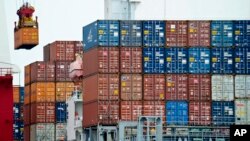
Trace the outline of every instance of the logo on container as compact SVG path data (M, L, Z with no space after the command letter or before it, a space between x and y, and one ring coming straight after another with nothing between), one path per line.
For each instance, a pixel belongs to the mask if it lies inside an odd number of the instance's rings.
M231 141L235 141L241 139L246 139L250 138L250 125L231 125L230 128L230 139Z
M92 31L91 28L88 34L88 37L87 38L88 42L92 42L93 38Z

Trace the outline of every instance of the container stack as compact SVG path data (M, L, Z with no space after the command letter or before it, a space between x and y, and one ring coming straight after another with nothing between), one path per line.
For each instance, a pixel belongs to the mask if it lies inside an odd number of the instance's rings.
M25 67L25 84L24 115L25 119L24 123L25 141L42 140L40 139L46 138L49 140L65 140L66 116L66 101L71 95L74 88L74 85L69 77L69 66L71 62L75 60L75 54L82 51L82 47L80 41L56 41L50 44L49 44L44 47L44 61L37 61L26 66Z
M23 133L24 131L23 114L24 95L24 87L17 86L13 86L13 103L14 101L13 108L13 137L14 141L19 141L24 139Z

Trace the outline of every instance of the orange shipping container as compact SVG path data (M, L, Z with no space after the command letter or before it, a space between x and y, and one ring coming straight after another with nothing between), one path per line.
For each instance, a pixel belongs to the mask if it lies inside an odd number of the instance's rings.
M35 46L38 45L39 41L39 39L38 28L21 28L16 31L14 37L15 35L15 49L19 49L23 48L26 49L30 49Z
M122 74L121 77L121 99L124 100L142 100L142 75L138 74Z
M25 85L28 85L30 83L31 79L30 66L31 65L27 65L26 67L25 65Z
M32 83L31 86L31 103L34 102L55 102L55 83L51 82L39 82L35 83Z
M24 100L24 104L29 104L30 102L30 96L31 92L30 89L30 85L26 85L25 88Z
M71 98L72 92L74 89L74 83L70 82L56 82L56 102L65 102L70 96Z
M13 102L15 103L19 103L20 101L20 90L19 86L13 86Z

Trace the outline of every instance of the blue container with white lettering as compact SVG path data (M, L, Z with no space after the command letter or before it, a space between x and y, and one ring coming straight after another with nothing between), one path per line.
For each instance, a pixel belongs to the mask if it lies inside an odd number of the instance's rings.
M128 47L126 46L133 47L138 47L142 46L142 22L140 21L120 21L120 45L123 46Z
M66 103L64 102L57 102L56 105L56 122L58 123L62 123L66 122L66 113L67 115Z
M166 123L169 125L187 125L188 123L188 103L185 101L167 101L166 104Z
M235 120L234 106L234 102L232 101L213 101L212 104L212 120L214 125L230 125L234 124Z
M191 47L193 48L189 48L188 52L189 68L189 73L196 74L201 74L210 73L210 49L205 47Z
M18 103L14 103L13 106L13 120L20 120L20 104Z
M211 24L211 45L215 47L232 47L233 45L233 39L234 41L233 32L233 21L212 21Z
M164 47L165 45L165 22L163 21L156 20L152 20L150 21L143 21L143 46L148 47Z
M20 88L20 103L24 103L24 95L25 91L24 93L24 87L20 87L19 90Z
M234 73L234 67L233 48L223 47L225 48L212 48L211 52L211 56L212 60L211 59L212 67L211 65L212 73L217 74L229 74Z
M163 48L154 47L150 47L148 48L143 48L143 59L144 69L144 73L165 73L165 49Z
M164 49L167 51L165 51L166 57L166 72L169 73L188 73L188 50L186 48L172 47L173 48L168 48Z
M250 47L250 20L242 20L238 21L234 21L234 43L236 47Z
M235 73L238 74L250 74L250 47L238 47L236 48L235 49L235 56L234 54L235 62Z
M119 21L113 20L98 20L88 25L83 27L83 47L85 52L91 48L99 46L112 47L121 45L119 43Z

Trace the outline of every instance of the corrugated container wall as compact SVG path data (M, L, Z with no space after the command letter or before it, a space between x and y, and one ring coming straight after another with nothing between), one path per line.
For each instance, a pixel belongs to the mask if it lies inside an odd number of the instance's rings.
M167 74L166 77L166 100L188 100L188 75L186 74Z
M150 100L152 101L143 101L143 116L158 116L162 117L162 120L165 121L165 114L166 116L165 111L166 111L165 108L165 101L154 101Z
M66 122L66 113L67 115L66 103L64 102L57 102L55 105L56 110L55 114L56 112L56 123L62 123Z
M65 81L69 82L70 81L71 83L71 78L69 76L69 70L71 61L56 61L55 64L55 81L58 82L67 82Z
M66 139L66 124L64 123L58 123L54 126L57 126L55 128L56 132L55 137L56 135L56 141L62 141Z
M24 126L24 141L30 141L30 126Z
M165 22L163 21L157 21L153 20L151 21L143 21L143 46L146 47L164 47L165 45Z
M142 114L142 101L120 101L120 120L123 121L137 121L139 116L143 115Z
M188 102L186 101L167 101L166 104L166 123L169 125L188 125Z
M41 141L39 140L48 141L53 141L55 138L55 127L53 123L41 123L37 124L34 124L30 126L30 140L33 141Z
M119 75L117 74L96 74L83 79L83 85L84 93L83 98L84 102L87 102L95 100L119 100ZM129 84L128 86L130 86Z
M186 47L188 44L188 22L186 21L166 21L166 46L175 47Z
M184 48L167 48L165 49L166 57L166 72L169 73L187 73L188 71L188 50Z
M109 20L98 20L88 25L83 27L83 31L84 51L88 51L91 48L99 46L119 46L119 25L119 21Z
M233 22L231 21L212 21L211 24L211 46L216 47L232 47L233 45Z
M143 79L144 80L143 85L143 89L144 91L143 96L143 100L163 100L165 99L164 95L165 97L165 75L161 74L145 74Z
M55 83L53 82L35 82L37 83L32 83L31 86L31 102L55 102Z
M30 104L26 104L25 106L24 104L24 115L23 113L24 117L24 125L29 125L30 124L31 110L30 112L31 109Z
M243 21L234 21L234 26L233 31L234 29L234 36L235 34L234 38L235 46L238 47L249 47L250 45L250 20L243 20L245 21L241 20Z
M13 120L20 120L20 104L18 103L14 103L13 106Z
M63 102L67 101L68 98L72 96L72 92L74 89L74 83L70 82L56 82L55 87L56 102Z
M120 45L123 46L130 46L135 47L135 46L139 47L142 46L142 22L140 21L120 21Z
M102 125L114 125L118 123L119 119L119 102L117 101L93 101L95 102L85 103L83 105L83 115L88 115L83 118L83 127L86 127L95 126L99 124Z
M26 49L30 49L39 44L39 33L38 28L23 27L19 29L17 29L19 30L15 32L14 36L15 40L14 40L15 42L14 43L15 49L22 49L20 48Z
M212 123L215 125L230 125L234 124L235 120L234 107L234 103L233 101L229 102L221 101L213 101L212 104Z
M248 99L236 99L235 102L235 124L239 125L240 124L245 124L243 125L249 124L250 120L250 111L249 113L250 107L250 100Z
M211 123L211 102L206 102L194 101L190 101L189 104L189 124L192 125L210 125Z
M25 73L24 71L25 77L25 85L28 85L31 81L31 72L30 68L31 70L30 65L26 65L25 68Z
M209 75L189 75L188 83L189 93L189 100L192 101L210 101L211 99L211 75L207 74Z
M54 123L55 121L55 103L49 102L45 102L41 103L32 103L31 106L31 122L32 124L41 123Z
M212 75L212 100L215 101L233 101L234 99L234 79L233 75Z
M188 21L188 46L201 46L210 47L210 21Z
M143 72L146 73L164 73L165 71L165 52L164 48L161 48L151 47L149 48L143 48L143 60L144 68Z
M46 62L38 61L36 62L35 62L31 64L30 63L31 75L31 83L35 82L44 81L55 81L55 67L54 63L50 62Z
M140 74L122 74L121 77L121 100L142 100L142 94L143 96L142 89L142 75Z
M19 89L20 93L20 103L24 103L24 99L25 91L24 87L19 87L20 91Z
M83 76L87 76L94 73L118 73L119 71L119 48L113 47L102 47L100 48L94 48L88 51L83 54L83 60L87 60L83 63L84 72ZM91 61L87 61L90 59L91 59Z
M26 85L24 89L25 91L24 100L24 104L29 104L30 103L31 93L31 86L30 85Z
M234 63L233 54L234 52L232 48L212 48L211 51L211 61L212 59L211 65L212 73L217 74L232 74L234 71Z
M250 80L250 76L248 75L236 75L235 78L235 98L250 98L250 86L249 88Z
M19 86L13 86L13 102L15 103L19 103L20 101L20 90Z
M240 48L236 48L235 51L235 56L234 54L235 60L235 73L238 74L250 74L250 47L244 47Z
M142 48L138 47L121 47L120 50L120 72L123 73L141 73L142 71Z
M200 74L199 73L203 74L206 73L210 73L210 49L204 47L203 49L203 47L197 48L199 47L195 47L193 48L189 48L188 52L189 60L189 73L196 73Z

